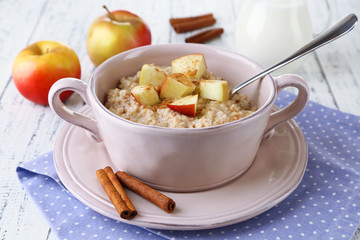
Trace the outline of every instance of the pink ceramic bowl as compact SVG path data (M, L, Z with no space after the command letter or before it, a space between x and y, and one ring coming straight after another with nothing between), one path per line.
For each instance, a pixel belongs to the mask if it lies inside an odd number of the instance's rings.
M161 66L170 65L172 60L183 55L195 53L204 53L208 70L228 81L231 87L262 71L259 65L239 54L218 47L196 44L166 44L164 45L153 45L134 49L115 56L101 64L93 73L88 84L72 78L66 78L59 81L54 84L49 94L50 107L62 118L91 132L98 141L103 141L114 165L156 188L169 191L184 192L203 190L215 187L232 180L240 175L249 168L253 161L263 137L268 136L271 129L282 122L292 118L302 110L308 100L308 88L305 82L299 77L295 75L284 75L274 79L270 76L254 83L242 90L259 108L255 113L245 118L226 124L212 127L197 129L176 129L143 125L120 118L108 110L104 105L108 90L116 87L121 77L135 75L145 63L153 63ZM59 99L59 94L66 90L73 90L80 94L93 111L95 118L91 118L68 109ZM296 87L299 91L297 98L290 106L272 114L272 108L279 91L288 86ZM96 161L95 158L88 161Z

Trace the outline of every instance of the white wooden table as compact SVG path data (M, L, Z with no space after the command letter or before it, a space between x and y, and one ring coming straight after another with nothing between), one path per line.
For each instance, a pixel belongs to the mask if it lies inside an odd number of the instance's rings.
M23 98L17 90L12 80L11 73L12 62L19 51L31 43L40 40L48 39L57 40L70 45L77 53L81 62L83 80L87 81L94 68L86 52L86 36L89 26L96 16L105 13L101 5L105 4L111 9L125 9L140 15L149 25L152 32L153 44L184 42L184 38L190 34L176 34L170 27L168 21L170 17L181 17L212 12L217 19L216 27L224 27L225 32L221 37L208 43L231 49L234 48L233 37L235 18L243 2L242 0L175 0L171 1L151 0L142 1L138 0L118 0L114 1L84 0L73 1L69 0L15 0L13 1L0 1L0 129L1 133L0 148L0 239L34 239L43 240L56 238L36 207L23 190L16 176L15 169L18 164L33 158L41 154L52 150L57 132L64 122L47 107L36 105ZM311 100L330 107L360 116L360 28L358 27L348 35L313 53L296 73L302 76L309 84L311 91ZM360 0L332 0L333 21L353 12L360 16ZM314 29L321 29L326 18L326 12L319 9L322 1L311 2L310 10L313 21ZM73 95L68 101L69 106L76 109L83 105L80 96ZM359 230L352 239L360 239Z

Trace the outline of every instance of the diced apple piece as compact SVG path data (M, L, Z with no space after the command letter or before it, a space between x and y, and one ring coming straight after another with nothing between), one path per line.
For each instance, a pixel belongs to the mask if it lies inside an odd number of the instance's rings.
M179 73L173 73L167 77L161 88L160 93L160 97L163 99L174 99L183 97L190 94L195 90L196 86L185 74Z
M139 81L139 85L147 85L151 84L155 87L161 87L165 80L167 76L165 72L161 70L157 67L153 65L148 64L144 64L142 67L140 74Z
M173 60L172 63L172 70L174 73L178 73L178 72L186 74L189 78L193 78L200 79L203 75L207 68L204 56L203 54L189 54L191 55L186 55Z
M193 117L196 115L197 104L198 100L198 95L191 95L184 97L177 100L170 104L167 104L168 107L173 110L180 113L188 116Z
M157 104L161 102L158 93L153 85L138 85L140 86L136 86L131 90L131 94L135 99L136 101L145 106L152 106Z
M225 101L229 99L229 90L228 83L227 81L219 80L200 80L199 87L199 89L200 97L208 99L215 100L221 102Z

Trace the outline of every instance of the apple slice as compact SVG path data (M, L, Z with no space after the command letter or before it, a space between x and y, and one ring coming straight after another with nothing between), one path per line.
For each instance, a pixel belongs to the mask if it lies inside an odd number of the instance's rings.
M135 86L135 87L131 89L131 95L134 97L136 101L145 106L152 106L157 104L161 102L158 93L153 85L138 85L140 86Z
M215 100L221 102L225 101L229 99L229 91L228 82L223 80L200 80L199 87L199 89L200 97L208 99Z
M151 84L155 87L161 87L165 80L167 76L165 72L161 70L157 67L153 65L148 64L144 64L142 67L139 78L139 85L147 85Z
M189 54L191 55L186 55L173 60L172 63L172 70L174 73L178 73L178 72L186 74L189 78L193 78L200 79L206 70L207 68L204 56L203 54Z
M180 113L191 117L195 117L196 113L198 99L198 95L191 95L184 97L177 100L170 104L167 104L168 108Z
M173 73L167 77L160 90L160 97L163 99L174 99L183 97L190 94L195 90L196 86L185 74L179 73Z

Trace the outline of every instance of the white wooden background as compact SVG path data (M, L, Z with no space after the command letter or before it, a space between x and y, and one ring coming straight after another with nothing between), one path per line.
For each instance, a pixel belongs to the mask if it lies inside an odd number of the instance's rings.
M86 34L91 23L96 16L105 13L101 6L105 4L111 9L125 9L140 15L149 25L152 32L153 44L166 43L181 43L188 34L176 34L169 26L168 21L170 17L180 17L213 12L218 21L215 26L224 28L225 32L221 38L207 43L233 49L233 29L236 16L244 0L142 0L118 0L114 1L84 0L14 0L10 1L0 0L0 161L0 239L34 239L43 240L56 238L36 207L25 193L18 181L15 172L16 165L52 150L56 134L63 123L49 108L33 104L22 97L18 92L11 78L11 69L13 60L19 51L31 43L39 40L50 39L61 41L71 46L76 52L80 58L82 70L82 79L86 82L94 68L89 59L86 52ZM360 28L358 27L348 35L313 53L296 73L304 77L311 88L311 100L350 113L360 115ZM333 21L353 12L360 16L360 0L331 0ZM326 13L322 1L308 1L315 31L321 29L326 19ZM69 100L67 104L76 109L82 106L82 101L79 97L74 95ZM360 239L359 231L352 239Z

